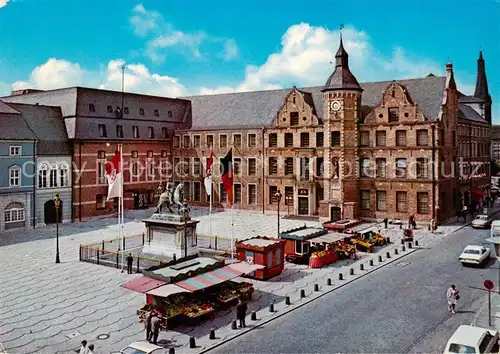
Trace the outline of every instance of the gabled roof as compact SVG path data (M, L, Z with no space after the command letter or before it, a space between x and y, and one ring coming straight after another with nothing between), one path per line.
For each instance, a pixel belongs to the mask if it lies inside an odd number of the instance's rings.
M71 149L60 107L36 105L13 103L9 103L10 106L21 112L27 123L39 139L37 150L37 155L71 155Z
M270 126L275 118L285 97L291 89L260 91L209 95L182 97L192 101L193 121L192 129L196 130L213 129L248 129L253 128L258 129ZM427 119L434 120L438 117L444 93L446 78L431 76L430 77L396 81L406 88L413 101L417 104L420 111ZM382 97L382 92L394 81L384 81L380 82L362 83L362 106L373 107L379 104ZM324 119L322 86L298 88L300 91L310 93L314 107L319 119Z
M33 131L32 131L20 112L11 107L4 102L0 101L0 139L11 140L37 140L37 138Z
M465 104L461 103L459 103L459 117L465 119L474 121L479 122L487 123L487 121L478 113L471 107Z

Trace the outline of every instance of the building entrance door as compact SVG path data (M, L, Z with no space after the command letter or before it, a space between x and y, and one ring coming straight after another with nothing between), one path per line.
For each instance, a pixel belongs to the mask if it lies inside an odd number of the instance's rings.
M309 198L307 197L298 197L298 214L301 215L309 215Z

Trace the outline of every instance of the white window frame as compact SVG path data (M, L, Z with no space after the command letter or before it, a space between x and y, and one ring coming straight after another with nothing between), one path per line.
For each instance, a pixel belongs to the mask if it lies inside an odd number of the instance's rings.
M247 169L246 167L247 172L247 176L253 176L257 175L257 159L254 157L248 157L247 160ZM254 174L250 174L249 171L250 164L249 162L250 160L254 160L255 162L255 172Z
M12 156L21 156L22 154L22 146L21 146L14 145L9 147L9 155ZM14 151L16 150L18 150L16 154Z
M9 167L8 171L9 181L9 187L20 187L21 185L21 167L16 165ZM13 180L17 180L17 183L13 183L12 184ZM13 173L17 173L17 176L13 176Z
M228 135L226 134L219 134L219 148L227 148L228 146ZM225 136L225 146L222 146L221 141L223 136L224 138Z
M23 208L11 208L9 209L5 209L4 212L4 220L5 224L12 223L20 222L24 222L25 220L25 209ZM19 218L19 213L21 212L22 214L22 219ZM16 218L14 220L13 217L14 213L13 212L15 211ZM7 213L9 217L7 221Z
M257 184L253 183L247 183L247 204L250 205L257 205L258 203L257 186ZM254 186L255 188L255 203L251 203L250 200L250 186Z
M199 134L194 134L192 140L193 149L194 148L201 148L202 143L201 139L201 135ZM199 139L199 143L198 146L195 146L196 137L197 138Z
M154 162L154 158L148 158L147 161L147 180L150 181L154 181L155 179L155 171Z
M59 173L57 164L53 164L50 166L49 175L49 188L56 188L59 186L58 181L58 177Z
M257 134L255 133L248 133L247 136L247 147L249 148L253 148L257 147L258 143L257 142ZM253 135L255 136L255 146L250 146L250 136Z
M69 166L65 163L64 163L60 165L59 172L59 186L62 187L67 187L69 184Z
M38 188L42 189L43 188L47 188L48 185L47 180L47 171L49 170L48 165L44 163L39 166L38 175L38 179L37 184L38 182ZM42 183L40 184L40 178Z
M232 136L232 146L234 147L242 147L243 138L241 133L233 133ZM240 136L240 144L241 145L237 146L234 144L235 138L235 136Z
M295 240L295 253L299 255L309 254L310 248L309 242L308 242L301 240ZM296 249L298 249L297 247L300 243L300 252Z
M240 206L243 202L243 187L241 183L233 183L233 198L234 204L240 204ZM236 185L239 185L240 187L240 201L238 202L237 203L236 196Z

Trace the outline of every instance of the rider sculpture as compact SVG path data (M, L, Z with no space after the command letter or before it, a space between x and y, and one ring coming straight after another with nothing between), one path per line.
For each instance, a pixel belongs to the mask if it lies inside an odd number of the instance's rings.
M166 206L171 214L173 211L171 207L175 205L177 208L177 213L180 213L180 211L183 206L184 201L183 188L183 184L180 182L174 190L174 184L171 182L167 182L166 186L164 190L162 184L157 190L162 191L159 197L159 199L155 213L161 213L164 206Z

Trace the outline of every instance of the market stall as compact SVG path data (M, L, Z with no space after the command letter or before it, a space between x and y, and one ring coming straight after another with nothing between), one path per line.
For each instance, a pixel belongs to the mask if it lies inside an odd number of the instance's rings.
M302 264L308 264L311 254L310 243L307 241L313 238L327 234L328 232L323 229L304 226L286 231L279 235L280 239L285 240L285 258L287 262Z
M346 230L363 222L360 220L342 219L344 220L338 220L334 222L326 222L321 225L326 229L337 232L343 232Z
M199 257L194 259L149 272L147 277L142 277L124 285L129 289L146 293L146 305L137 311L141 322L145 321L149 312L154 311L157 317L164 319L163 328L172 327L180 322L190 322L213 316L219 310L235 304L240 297L249 300L254 289L252 283L242 282L236 282L232 280L261 268L261 265L252 265L242 262L226 264L224 260L220 261L208 258Z
M383 237L378 231L378 224L374 223L364 223L348 229L345 232L348 234L354 235L352 242L356 244L359 250L365 251L370 253L374 251L374 246L381 246L387 244L387 238Z
M265 280L278 275L283 271L284 267L285 241L278 239L258 236L256 237L240 241L236 243L236 251L237 259L241 261L250 264L262 265L262 269L259 269L254 272L249 274L248 276L256 279Z

